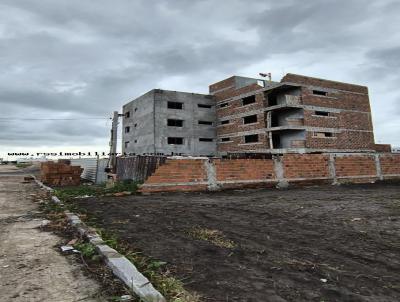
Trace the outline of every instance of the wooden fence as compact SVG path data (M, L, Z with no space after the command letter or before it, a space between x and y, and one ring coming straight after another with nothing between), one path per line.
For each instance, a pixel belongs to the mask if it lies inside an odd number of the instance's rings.
M132 180L138 182L143 182L161 165L165 163L167 157L161 156L139 156L124 157L117 157L117 176L118 180Z

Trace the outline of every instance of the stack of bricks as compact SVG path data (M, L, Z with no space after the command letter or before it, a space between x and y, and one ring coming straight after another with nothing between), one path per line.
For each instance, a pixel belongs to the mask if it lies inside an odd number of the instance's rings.
M41 164L41 181L46 184L56 186L76 186L80 184L80 176L83 170L80 166L72 166L65 162L45 162Z

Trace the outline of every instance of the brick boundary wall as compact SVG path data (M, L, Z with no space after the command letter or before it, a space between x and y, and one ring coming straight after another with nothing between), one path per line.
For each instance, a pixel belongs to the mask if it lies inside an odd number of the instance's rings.
M275 156L271 159L256 159L182 158L168 158L165 164L159 167L140 187L141 193L168 192L212 191L237 188L284 187L295 185L317 184L364 183L373 183L379 180L400 179L400 154L376 153L331 153L329 154L287 154Z

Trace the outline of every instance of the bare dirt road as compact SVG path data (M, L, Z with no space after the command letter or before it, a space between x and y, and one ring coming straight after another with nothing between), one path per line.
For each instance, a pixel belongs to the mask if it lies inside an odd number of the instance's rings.
M0 301L30 302L43 301L55 302L84 301L104 301L97 295L99 286L96 282L85 276L81 266L70 261L58 252L56 246L60 238L48 232L41 231L40 226L42 222L37 204L32 201L33 195L38 189L34 183L22 184L23 176L15 168L7 166L0 166Z

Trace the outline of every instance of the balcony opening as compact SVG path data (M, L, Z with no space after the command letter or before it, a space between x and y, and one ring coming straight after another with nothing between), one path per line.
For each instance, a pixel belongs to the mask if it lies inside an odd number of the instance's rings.
M182 145L183 143L183 138L181 137L168 137L167 142L169 143L167 144L174 145Z
M279 121L278 114L276 114L272 113L271 116L271 127L278 127L279 125Z
M254 95L250 96L249 96L242 99L242 105L245 106L251 104L256 103L256 96Z
M272 93L268 94L268 106L274 106L278 104L278 100L277 95L276 93Z
M209 121L198 121L198 124L201 125L213 125L213 122Z
M314 90L311 92L315 95L327 96L328 93L326 91Z
M168 105L167 105L169 109L175 109L182 110L183 108L183 103L179 102L168 102Z
M249 116L243 117L243 124L245 124L256 123L257 121L257 115L253 115Z
M245 143L255 143L259 141L258 134L253 134L255 135L248 135L244 137Z
M281 147L281 142L280 135L279 135L275 133L273 133L272 136L272 149L280 149Z
M173 127L183 127L183 120L175 119L168 119L167 121L167 125Z

